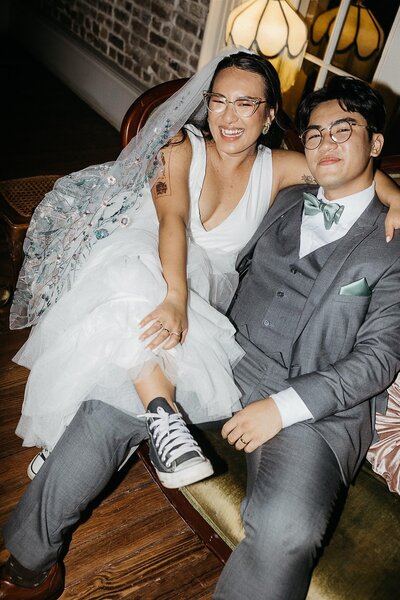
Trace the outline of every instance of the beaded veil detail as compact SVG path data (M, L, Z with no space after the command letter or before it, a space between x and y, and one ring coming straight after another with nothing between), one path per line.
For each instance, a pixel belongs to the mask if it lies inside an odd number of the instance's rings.
M159 172L158 152L182 127L190 117L193 122L199 121L206 115L202 100L202 91L208 88L217 65L223 57L248 49L232 47L224 50L151 115L144 127L130 142L115 161L89 167L59 179L34 212L24 243L25 258L20 274L10 315L10 329L17 329L36 324L41 315L71 288L76 274L89 255L93 245L128 224L140 202L143 188L153 183Z

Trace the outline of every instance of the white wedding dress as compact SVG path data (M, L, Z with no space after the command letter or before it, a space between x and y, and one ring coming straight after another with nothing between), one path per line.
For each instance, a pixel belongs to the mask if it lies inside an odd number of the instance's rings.
M14 360L31 370L26 388L22 414L16 433L23 438L23 445L53 448L83 400L93 398L104 401L131 415L143 414L144 410L132 382L159 364L177 388L176 400L189 421L199 423L228 417L240 407L240 393L233 380L232 367L244 354L234 338L234 328L222 313L229 305L237 284L237 275L234 269L237 254L256 230L267 210L270 200L272 176L271 150L260 146L243 198L222 224L207 232L201 222L198 205L206 169L206 147L201 133L193 126L186 126L193 149L193 158L190 171L190 209L187 271L189 286L188 316L189 328L185 342L168 351L163 350L149 351L139 339L138 322L164 299L166 292L158 251L158 221L149 188L126 216L125 225L109 237L97 243L78 274L72 287L43 315Z

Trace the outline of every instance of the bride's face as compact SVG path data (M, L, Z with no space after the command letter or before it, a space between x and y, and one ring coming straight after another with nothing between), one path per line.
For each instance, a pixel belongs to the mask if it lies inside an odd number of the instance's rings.
M242 112L252 112L252 100L258 100L265 101L265 84L261 75L233 67L229 67L221 71L215 79L211 92L223 96L228 102L225 107L223 98L216 97L211 100L209 106L217 111L208 110L208 120L211 134L219 151L231 155L254 152L256 148L257 141L265 124L273 120L273 111L264 103L260 104L251 116L243 116ZM237 104L236 110L232 102L239 99L244 100Z

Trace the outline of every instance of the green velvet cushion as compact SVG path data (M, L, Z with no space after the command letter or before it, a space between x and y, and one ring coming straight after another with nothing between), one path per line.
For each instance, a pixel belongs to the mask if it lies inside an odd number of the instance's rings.
M400 497L389 492L384 482L365 467L359 474L355 485L351 486L345 506L336 529L327 544L314 574L307 600L393 600L399 596L400 584ZM239 514L240 502L245 493L245 461L243 453L237 452L221 439L217 432L207 432L207 438L215 452L225 464L213 477L205 481L182 488L183 494L232 549L243 538L243 530Z
M212 460L216 474L206 480L180 489L183 494L228 545L232 549L243 537L244 533L240 516L240 503L245 494L246 486L246 467L244 453L234 451L222 438L218 432L207 432L207 438L211 445L209 449L202 445L208 457Z

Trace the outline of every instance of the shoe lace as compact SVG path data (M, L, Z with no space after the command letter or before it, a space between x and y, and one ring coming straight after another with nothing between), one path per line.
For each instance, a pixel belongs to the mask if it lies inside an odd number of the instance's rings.
M186 424L183 419L181 413L177 413L169 414L160 407L157 413L147 413L141 416L152 420L149 426L155 445L162 461L170 468L172 462L184 454L193 451L200 455L200 448L189 431Z

